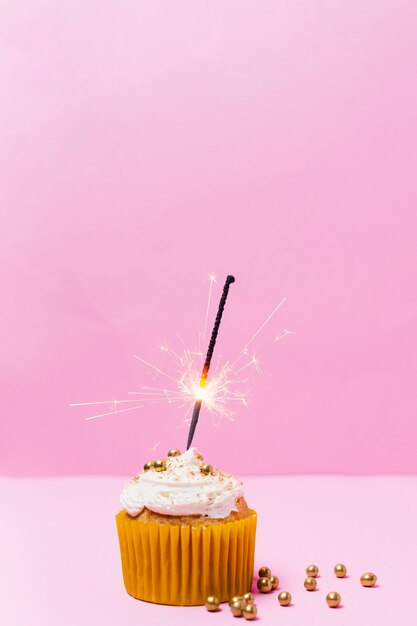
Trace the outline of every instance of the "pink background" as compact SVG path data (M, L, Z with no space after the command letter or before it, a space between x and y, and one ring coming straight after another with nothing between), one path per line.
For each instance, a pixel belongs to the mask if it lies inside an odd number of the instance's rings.
M162 406L85 423L89 410L68 408L70 402L126 397L126 391L150 381L147 368L130 358L133 351L153 360L162 341L194 340L204 320L208 271L218 274L217 300L225 274L236 274L219 340L218 355L233 357L279 300L287 295L287 303L267 329L258 350L265 375L255 382L248 410L215 429L204 413L194 441L212 462L240 474L332 472L345 473L413 473L417 472L415 379L416 365L416 206L417 86L415 75L417 10L414 0L228 2L38 1L3 2L0 11L1 341L0 362L1 398L0 474L13 475L134 473L160 440L158 450L185 446L186 428L179 428L175 412ZM277 343L272 340L285 327L296 333Z

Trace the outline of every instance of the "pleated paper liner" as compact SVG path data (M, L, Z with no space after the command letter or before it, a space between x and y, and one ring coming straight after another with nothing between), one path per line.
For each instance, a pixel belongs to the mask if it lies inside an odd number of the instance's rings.
M252 583L257 515L255 511L250 510L248 516L230 521L206 524L194 524L175 525L168 523L163 524L152 521L142 521L138 518L132 518L122 509L116 517L120 546L124 581L127 592L136 598L155 603L173 605L202 605L208 595L216 595L221 603L227 601L234 595L241 595L249 591Z

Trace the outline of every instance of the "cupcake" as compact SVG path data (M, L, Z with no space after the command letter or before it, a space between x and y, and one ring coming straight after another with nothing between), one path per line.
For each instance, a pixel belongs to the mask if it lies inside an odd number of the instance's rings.
M209 595L215 595L221 603L249 591L252 583L257 513L248 507L243 496L243 486L234 476L205 464L199 452L193 447L182 454L172 450L166 460L147 463L143 471L124 487L121 496L122 509L116 516L124 581L127 592L135 598L160 604L179 605L201 605Z

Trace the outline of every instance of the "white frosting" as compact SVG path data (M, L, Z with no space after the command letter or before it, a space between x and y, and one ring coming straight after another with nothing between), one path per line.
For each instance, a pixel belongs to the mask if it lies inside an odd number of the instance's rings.
M202 462L198 450L191 448L180 456L166 458L166 471L158 472L152 468L139 474L123 488L120 499L124 509L133 517L141 513L145 507L152 511L160 514L177 516L186 515L200 515L212 518L224 518L237 509L237 499L243 496L243 486L235 477L215 469L212 474L206 475L201 472L200 467Z

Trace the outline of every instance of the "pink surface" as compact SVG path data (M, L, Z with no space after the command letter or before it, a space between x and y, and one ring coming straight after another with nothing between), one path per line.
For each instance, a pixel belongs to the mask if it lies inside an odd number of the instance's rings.
M257 596L259 621L265 624L363 626L371 625L386 626L414 624L417 611L417 595L412 591L417 551L415 533L417 477L356 478L352 477L258 477L245 480L247 500L258 510L259 520L255 567L267 564L280 577L280 589L290 590L294 604L288 608L278 607L277 594ZM118 477L53 479L0 479L0 512L2 523L0 538L0 612L3 623L12 626L27 624L49 626L92 626L180 624L184 626L199 624L223 625L235 623L225 604L219 614L208 614L203 607L183 608L152 605L135 600L124 591L114 516L123 479ZM312 594L304 590L305 567L313 562L319 566L318 590ZM362 588L358 580L364 571L372 571L378 575L378 586L371 589ZM331 611L325 603L326 592L340 591L343 607ZM331 572L338 561L346 564L349 576L341 581Z
M413 0L203 2L22 0L0 4L1 235L0 376L2 384L0 474L134 473L159 439L162 452L174 445L184 448L187 431L178 428L177 413L162 407L87 424L83 418L92 412L68 409L69 402L112 399L149 380L147 369L130 358L135 351L152 360L162 341L194 340L204 321L208 272L237 274L217 352L231 359L283 295L288 302L266 332L259 352L265 374L254 387L249 410L217 431L203 418L195 441L214 462L243 473L416 473L416 264L417 188L415 184L417 84L415 80L417 5ZM279 343L272 341L285 327L296 333Z

